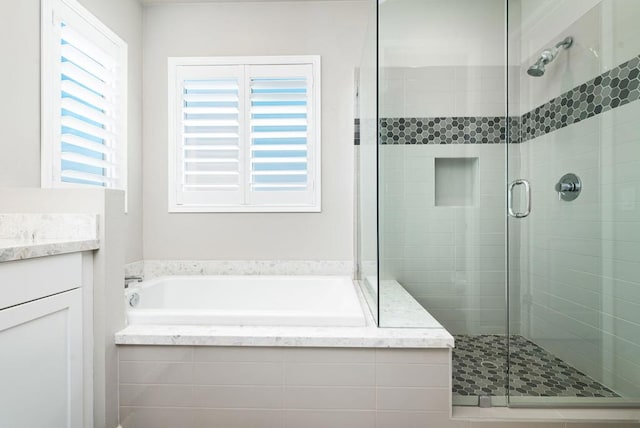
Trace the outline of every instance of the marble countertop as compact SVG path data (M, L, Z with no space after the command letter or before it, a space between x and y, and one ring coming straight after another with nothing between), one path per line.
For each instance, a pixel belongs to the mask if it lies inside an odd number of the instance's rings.
M249 326L196 326L130 325L115 335L115 344L120 345L175 345L198 346L280 346L303 347L356 347L379 348L442 348L453 347L453 337L443 328L424 329L420 328L379 328L374 326L358 327L311 327Z
M0 238L0 262L14 261L19 260L40 257L76 252L94 250L99 248L99 239L93 239L69 240L59 238L55 239L14 239Z
M76 252L99 249L98 228L98 216L94 214L75 214L71 213L57 214L23 213L1 213L0 218L0 262L4 262Z

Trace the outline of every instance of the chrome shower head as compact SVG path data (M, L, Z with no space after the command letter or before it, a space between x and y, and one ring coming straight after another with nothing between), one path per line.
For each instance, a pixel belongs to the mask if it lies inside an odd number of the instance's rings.
M527 70L527 74L528 74L533 77L539 77L544 75L545 71L545 64L541 58L533 65Z
M539 77L543 76L546 70L546 65L552 62L556 58L559 53L561 48L567 49L571 47L573 42L573 37L567 37L562 41L558 43L552 48L544 50L541 54L540 58L527 70L527 74L533 77Z

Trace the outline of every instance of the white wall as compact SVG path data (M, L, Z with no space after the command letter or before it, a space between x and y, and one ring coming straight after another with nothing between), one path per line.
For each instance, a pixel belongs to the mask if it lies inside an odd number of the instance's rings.
M10 18L0 28L0 48L7 58L12 58L12 65L0 67L0 90L3 95L3 101L0 105L0 145L2 152L0 159L0 186L40 186L40 29L40 0L16 2L5 1L0 4L0 15ZM21 35L20 42L16 43L17 34Z
M11 62L11 66L0 67L0 91L3 95L3 101L0 105L0 187L40 187L40 0L22 0L18 1L4 1L0 3L0 16L9 17L0 28L0 49ZM142 258L141 149L141 98L142 8L137 0L79 0L83 5L128 43L129 88L128 111L128 144L129 168L126 261L131 262Z
M354 71L361 59L367 16L367 3L363 1L341 2L289 2L197 4L150 6L145 9L144 28L144 227L144 259L352 260L353 256L353 97ZM188 214L167 212L167 56L297 55L318 53L322 58L322 213L273 214Z

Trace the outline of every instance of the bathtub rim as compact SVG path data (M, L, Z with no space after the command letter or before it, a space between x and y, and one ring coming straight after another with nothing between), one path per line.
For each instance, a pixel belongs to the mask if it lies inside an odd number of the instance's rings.
M351 348L414 348L418 349L441 348L454 348L454 337L443 326L428 328L409 328L377 327L358 281L351 279L367 324L362 327L299 327L289 326L285 327L261 326L202 326L130 325L115 333L115 344L119 346L133 345L158 346L168 345L181 346L234 346L277 347L328 347Z
M183 322L176 324L161 324L145 323L139 324L133 323L129 324L129 313L130 309L128 303L129 299L133 294L141 292L168 279L211 279L220 278L232 280L242 280L247 278L266 278L274 280L298 278L303 279L310 278L320 280L340 280L350 284L356 300L355 304L359 310L358 315L348 313L344 314L338 313L334 318L348 320L358 320L360 325L349 325L355 327L361 327L375 324L368 304L363 305L363 297L359 286L347 275L262 275L165 275L137 283L125 289L125 313L126 325L195 325ZM134 315L143 318L164 312L178 318L187 316L184 312L207 314L207 310L154 309L144 308L136 310L142 311ZM278 316L284 318L296 316L305 317L302 309L299 314L291 310L284 314ZM227 325L236 326L266 326L270 324L211 324L221 326ZM220 315L226 313L232 315L243 311L223 310L210 311ZM291 325L291 327L342 327L337 325L317 325L299 326ZM311 318L323 317L332 318L330 314L320 311ZM266 315L268 310L261 314L260 311L251 311L251 315L257 316Z

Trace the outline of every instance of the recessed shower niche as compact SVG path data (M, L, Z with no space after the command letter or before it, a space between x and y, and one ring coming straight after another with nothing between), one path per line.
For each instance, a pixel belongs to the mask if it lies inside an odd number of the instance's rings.
M471 206L476 206L477 195L478 157L442 157L434 159L435 207L442 207Z

